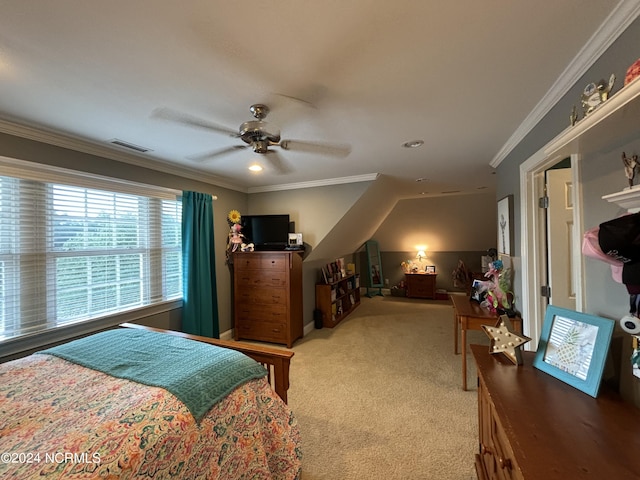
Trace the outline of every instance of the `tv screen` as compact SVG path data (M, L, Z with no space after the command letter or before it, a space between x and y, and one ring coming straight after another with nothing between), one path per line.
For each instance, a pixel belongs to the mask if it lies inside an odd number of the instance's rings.
M276 214L274 215L246 215L242 216L241 223L243 227L242 232L248 242L253 243L257 250L276 250L283 249L288 245L289 222L289 214Z

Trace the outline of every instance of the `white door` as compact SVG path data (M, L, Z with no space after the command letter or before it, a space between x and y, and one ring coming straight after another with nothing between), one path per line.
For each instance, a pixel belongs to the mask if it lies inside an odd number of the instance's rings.
M573 263L576 245L581 244L577 241L573 217L573 210L572 173L570 168L546 170L546 186L549 203L547 210L547 259L550 294L549 303L556 306L576 310L576 290L577 282L573 275L574 270Z

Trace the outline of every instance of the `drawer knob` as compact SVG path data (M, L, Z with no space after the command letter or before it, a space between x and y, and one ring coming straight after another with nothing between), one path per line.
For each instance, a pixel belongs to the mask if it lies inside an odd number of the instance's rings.
M512 467L512 463L510 459L508 458L499 457L498 459L498 463L499 463L501 469L511 469Z

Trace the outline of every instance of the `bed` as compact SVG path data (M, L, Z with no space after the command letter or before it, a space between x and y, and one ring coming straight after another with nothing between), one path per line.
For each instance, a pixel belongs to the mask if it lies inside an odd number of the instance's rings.
M122 328L106 331L0 365L0 478L125 479L129 478L234 479L256 479L291 480L299 478L301 465L300 438L296 419L286 403L289 365L294 352L221 340L123 323Z

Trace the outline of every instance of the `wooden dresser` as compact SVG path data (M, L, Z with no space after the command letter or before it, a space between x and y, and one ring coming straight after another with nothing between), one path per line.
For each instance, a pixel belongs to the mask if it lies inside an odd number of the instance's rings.
M640 478L640 409L626 403L616 394L604 387L596 399L533 367L533 352L523 352L524 365L516 367L502 356L489 354L487 346L472 345L471 349L476 360L478 375L479 451L476 457L476 469L479 480L579 480L602 480L606 479L627 480Z
M405 274L406 290L406 297L435 299L436 295L436 282L437 274L410 274Z
M234 285L234 340L246 339L285 344L290 349L295 341L303 335L302 286L302 256L297 252L281 252L236 252L233 257Z

